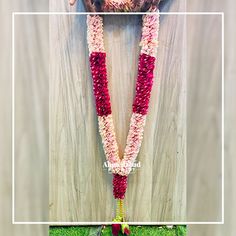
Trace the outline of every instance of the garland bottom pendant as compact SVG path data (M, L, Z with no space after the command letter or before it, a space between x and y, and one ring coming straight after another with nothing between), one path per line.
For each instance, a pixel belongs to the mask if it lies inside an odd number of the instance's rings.
M127 183L128 177L126 176L122 176L118 174L113 174L113 192L114 198L115 198L117 203L116 208L116 216L113 220L114 224L112 226L113 235L115 236L118 235L119 231L121 230L123 234L129 235L130 233L129 227L128 224L117 224L117 222L125 222L124 203L125 194L127 187Z
M137 79L136 84L136 91L133 106L133 111L130 122L130 126L127 138L125 150L122 159L119 155L118 146L114 129L108 84L106 62L106 56L103 39L103 18L99 15L87 15L87 23L88 29L87 36L89 52L90 68L93 81L93 90L95 99L99 128L99 132L101 136L104 150L106 158L109 163L110 170L113 174L113 194L117 204L116 210L116 214L112 228L113 235L117 236L121 230L124 235L130 235L129 225L121 222L126 222L126 219L124 211L124 201L128 180L128 176L132 168L138 154L142 142L145 123L148 110L153 82L155 62L156 58L158 42L159 20L159 13L154 13L146 14L142 17L143 21L142 32L140 44L141 49L139 58Z

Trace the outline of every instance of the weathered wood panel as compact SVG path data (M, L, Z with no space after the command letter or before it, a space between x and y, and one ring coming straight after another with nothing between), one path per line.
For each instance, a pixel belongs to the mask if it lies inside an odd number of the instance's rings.
M191 200L191 208L188 208L188 213L192 216L196 216L203 219L210 216L214 220L221 220L221 204L219 204L219 192L221 192L221 183L219 179L221 178L221 166L219 166L219 159L221 144L220 140L218 140L219 136L224 135L225 139L224 153L225 155L225 184L224 195L225 199L224 210L224 225L190 225L187 232L191 236L199 235L210 236L216 236L227 235L232 236L236 234L235 222L236 216L234 210L236 206L236 190L234 182L236 177L234 167L236 164L235 156L236 152L235 140L236 136L235 129L236 116L235 107L235 89L236 85L235 76L235 54L232 48L236 38L236 31L234 26L236 4L232 1L218 1L220 0L210 1L208 0L200 3L195 1L188 2L187 7L187 11L221 11L225 13L225 30L224 39L225 55L221 55L220 39L221 35L220 18L215 16L208 16L204 20L201 16L190 19L196 23L194 28L200 31L189 30L189 48L193 41L201 43L201 47L195 46L201 50L188 61L189 66L195 64L194 68L200 68L203 66L205 70L203 74L208 75L207 80L212 82L207 83L199 76L200 82L191 84L192 89L197 86L199 86L198 92L191 96L195 102L194 105L202 110L202 114L206 111L202 106L201 100L197 99L207 93L207 104L212 104L209 111L216 121L208 120L208 125L203 127L199 133L196 126L191 128L191 133L195 132L200 145L204 145L208 142L208 147L192 154L198 157L198 161L188 166L192 169L197 169L198 173L195 172L195 188L200 191L187 195L190 197L187 203ZM221 122L219 106L221 105L221 92L216 93L215 89L220 83L219 75L221 68L220 56L224 56L225 66L224 82L225 84L225 129L223 134L212 135L215 131L219 131L219 122ZM205 168L210 166L211 170L218 170L218 175L212 176L213 172ZM210 53L207 58L202 57L206 51ZM203 199L210 204L204 204ZM202 215L199 211L204 208ZM203 135L209 131L210 135ZM205 32L207 26L209 31ZM215 65L212 68L209 64ZM206 152L208 152L207 159L206 159ZM202 58L206 59L206 61L201 60ZM212 194L217 193L217 195ZM203 198L198 197L203 196Z
M15 37L15 84L16 88L15 99L16 104L15 108L15 122L16 126L15 133L15 221L48 221L48 114L48 58L47 54L48 48L48 21L47 16L43 17L35 17L20 16L16 18ZM12 98L11 85L11 68L12 36L11 32L12 28L11 15L12 11L48 11L48 1L1 1L0 14L1 29L0 58L0 104L1 108L0 121L0 205L1 212L0 217L0 235L11 236L26 236L33 235L37 236L48 235L48 225L12 225L12 172L11 159L12 151L11 147L12 143L12 128L11 123L12 119L11 106Z
M88 57L88 51L86 41L86 16L52 16L50 25L51 61L50 92L50 221L111 221L115 208L115 204L112 194L112 177L102 166L105 159L99 135L92 91L92 83L89 70ZM180 221L185 219L185 195L186 191L185 166L185 77L184 66L185 62L184 45L184 16L161 16L160 40L155 81L151 101L142 147L138 159L141 163L141 168L129 177L129 185L126 197L127 209L127 221ZM109 84L115 126L120 150L124 150L134 94L135 80L139 50L138 46L141 30L141 16L105 16L104 18ZM171 11L184 11L184 1L174 1L166 6ZM51 1L51 10L59 11L67 8L65 2Z

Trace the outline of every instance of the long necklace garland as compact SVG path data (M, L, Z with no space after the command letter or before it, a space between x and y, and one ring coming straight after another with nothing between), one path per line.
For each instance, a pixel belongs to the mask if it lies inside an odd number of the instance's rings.
M109 164L109 167L113 174L113 194L115 199L117 199L117 208L115 222L125 222L125 218L123 204L127 187L127 179L138 153L142 142L145 123L148 111L149 103L153 82L155 62L157 52L159 25L159 14L147 14L142 17L143 22L141 39L140 44L141 49L139 58L137 79L136 84L136 93L133 104L133 112L131 118L129 130L125 149L123 157L119 157L118 147L113 123L107 75L106 62L106 56L103 39L103 18L99 15L87 15L87 23L88 29L87 36L89 52L90 68L93 81L93 90L95 99L99 128L100 133L106 158ZM113 227L113 234L117 236L121 226L123 233L129 234L129 230L128 225L122 225L118 224Z

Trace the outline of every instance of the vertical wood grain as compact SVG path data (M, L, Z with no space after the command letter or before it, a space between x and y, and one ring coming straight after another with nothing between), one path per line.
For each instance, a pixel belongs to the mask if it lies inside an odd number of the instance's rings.
M42 104L48 104L48 62L47 50L48 48L48 23L47 16L39 18L37 16L33 17L23 16L15 20L15 79L16 83L15 104L15 126L16 124L15 134L15 221L48 221L48 215L48 125L47 109ZM37 236L48 235L48 225L17 225L12 223L12 137L12 89L11 71L12 61L12 15L12 11L48 11L48 1L23 1L1 1L0 14L1 34L0 53L0 105L1 109L0 116L0 200L0 235L10 236L33 235ZM43 99L40 101L36 99Z
M211 11L224 12L225 26L224 42L225 54L219 56L221 48L219 46L220 29L219 22L220 18L208 16L208 20L202 20L201 16L194 20L198 23L196 25L200 30L198 35L193 29L189 31L189 38L193 37L195 42L202 42L201 49L201 53L212 52L208 56L207 61L211 60L212 67L200 59L202 54L196 54L188 63L190 64L195 63L195 68L204 66L205 72L211 80L210 85L208 82L209 89L207 89L207 103L212 104L210 111L214 115L222 112L219 110L221 97L215 93L213 88L219 86L220 81L218 72L221 68L221 63L217 61L221 56L224 58L225 68L224 78L225 92L224 133L220 133L225 136L225 146L222 146L224 153L224 164L225 178L224 182L225 186L224 191L224 224L220 225L190 225L188 228L188 235L193 236L198 235L211 236L213 235L218 236L224 235L233 236L236 234L235 223L236 215L234 210L236 205L235 173L234 168L236 164L235 158L236 150L235 142L236 136L235 130L236 114L234 102L235 100L235 89L236 85L235 80L235 63L236 59L233 47L236 37L236 31L234 26L235 18L235 9L236 5L234 1L221 1L217 0L211 1L208 0L200 3L195 1L188 2L187 7L187 11L203 11L207 12ZM205 155L200 155L205 152L200 150L198 157L198 161L194 163L192 161L190 168L198 170L199 177L195 179L195 186L201 186L204 182L204 188L201 187L196 195L191 195L192 206L189 210L191 215L194 211L198 213L199 218L203 219L207 215L211 215L213 219L219 218L215 220L220 220L222 214L221 209L221 205L217 196L213 196L213 192L221 194L221 173L218 158L221 147L219 140L212 143L213 138L218 138L220 134L213 136L214 130L219 130L219 126L216 121L221 119L217 118L214 123L210 123L202 129L202 134L210 131L211 136L202 135L199 139L202 144L202 139L209 143L208 148L204 151L208 150L208 159L206 164L201 164L206 162ZM201 103L195 98L206 91L206 83L203 81L199 87L198 92L192 96L196 100L193 104L197 107L201 108ZM202 199L198 199L200 195L205 196L207 201L211 203L203 209L205 211L200 214L198 202L202 203ZM218 176L211 176L217 169L219 174ZM207 164L214 172L205 169ZM209 30L205 33L203 33L207 26ZM191 130L197 132L197 127ZM192 83L192 86L196 86L196 84ZM193 43L190 39L189 44ZM217 99L219 101L216 106ZM220 144L216 145L217 141Z

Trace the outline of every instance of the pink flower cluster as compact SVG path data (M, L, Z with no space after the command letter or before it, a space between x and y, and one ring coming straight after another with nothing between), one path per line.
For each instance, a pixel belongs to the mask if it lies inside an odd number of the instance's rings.
M99 131L102 139L104 151L106 156L106 158L109 162L110 164L114 165L113 169L112 170L113 173L118 171L114 164L116 164L120 162L119 154L118 151L118 147L115 135L114 127L113 123L112 114L105 116L98 116Z
M103 22L102 17L101 17L98 15L88 15L87 18L87 25L88 27L87 32L88 30L87 38L89 51L90 55L92 52L105 52L103 40Z
M143 16L143 22L142 35L140 44L141 48L141 53L143 53L151 56L156 57L157 49L158 45L158 41L159 23L159 14L147 14Z
M146 115L139 114L137 113L133 113L131 118L130 127L127 139L126 147L125 149L124 156L121 162L121 166L119 174L121 175L125 175L125 176L129 174L132 168L134 162L139 152L141 145L143 137L144 128L146 120Z

